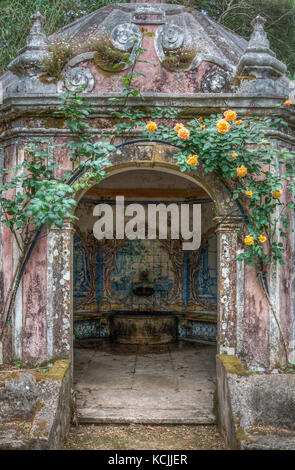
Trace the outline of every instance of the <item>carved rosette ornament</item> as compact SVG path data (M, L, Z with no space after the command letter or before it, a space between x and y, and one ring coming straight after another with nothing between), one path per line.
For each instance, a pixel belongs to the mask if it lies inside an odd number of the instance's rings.
M190 69L196 54L194 49L189 45L185 46L185 41L186 37L185 30L176 24L165 24L160 26L156 32L155 39L155 49L158 57L163 66L171 71L176 70L188 70Z
M122 23L115 26L110 33L106 30L101 31L101 44L105 44L100 50L95 52L93 57L95 65L96 65L101 69L110 72L119 72L128 68L133 65L136 59L138 48L141 44L142 36L140 30L135 24L127 23ZM130 54L126 60L126 54Z
M67 90L71 91L75 91L80 90L84 93L90 92L93 90L95 81L93 76L89 69L82 67L76 67L70 68L65 70L63 78L63 83Z
M139 29L135 24L127 23L123 23L118 25L112 30L111 35L111 39L113 46L122 51L126 51L126 52L130 51L140 43L141 39L141 33Z
M201 87L203 92L208 93L220 93L228 91L230 87L229 84L230 77L228 72L224 70L220 69L213 69L206 72L202 81Z
M168 24L163 26L162 26L160 34L161 36L161 43L164 51L167 50L174 50L178 49L183 46L185 34L183 29L180 27L176 25L172 24Z

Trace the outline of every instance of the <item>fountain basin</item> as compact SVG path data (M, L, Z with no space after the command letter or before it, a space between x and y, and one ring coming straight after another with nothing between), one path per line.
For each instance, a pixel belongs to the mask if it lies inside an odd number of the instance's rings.
M164 344L176 341L177 335L177 317L172 314L163 314L159 315L145 312L138 312L135 314L124 314L114 315L110 318L111 334L113 342L128 344Z

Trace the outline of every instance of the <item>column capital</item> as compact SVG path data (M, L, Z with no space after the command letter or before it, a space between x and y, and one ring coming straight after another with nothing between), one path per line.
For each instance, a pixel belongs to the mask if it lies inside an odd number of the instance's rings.
M242 216L233 216L235 217L227 216L218 216L213 219L213 220L217 227L216 229L216 233L223 232L236 232L241 229L244 222L244 217Z
M62 227L57 227L57 226L53 224L48 230L50 231L63 232L67 231L68 232L75 232L74 226L74 222L70 217L66 217L64 220Z

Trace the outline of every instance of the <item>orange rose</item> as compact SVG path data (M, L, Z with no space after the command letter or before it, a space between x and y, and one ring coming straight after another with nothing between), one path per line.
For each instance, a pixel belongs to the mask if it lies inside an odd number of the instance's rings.
M177 132L183 127L185 126L181 123L177 123L174 128L175 132Z
M247 173L247 169L246 167L242 165L243 166L238 167L237 170L237 176L240 177L245 177Z
M236 126L238 126L242 124L242 120L238 120L236 123Z
M224 134L228 132L230 127L230 126L226 120L222 119L222 120L217 121L217 128L218 132Z
M274 190L272 193L273 198L278 199L276 198L280 198L282 194L282 190L280 189L276 189L278 190Z
M206 126L204 124L203 126L202 124L201 129L204 130Z
M253 195L253 191L249 190L248 191L247 190L245 194L248 196L252 196Z
M284 103L285 106L290 106L292 103L292 101L288 99L288 101L287 99Z
M183 140L185 140L189 138L190 136L190 132L187 128L183 127L181 127L178 132L178 137Z
M203 121L201 120L204 118L200 117L198 119L199 121Z
M238 156L236 152L234 152L231 154L228 155L231 156L233 160L236 160Z
M234 111L232 110L228 110L224 112L224 114L225 120L230 122L236 120L237 116L237 113Z
M191 166L195 166L198 162L198 157L199 159L198 155L189 155L187 162L187 164Z
M252 246L250 245L254 245L254 237L253 237L249 235L245 237L244 241L245 245Z
M157 124L155 122L151 121L149 121L147 125L146 126L146 127L148 131L148 132L152 132L156 130L157 128Z
M268 238L262 235L259 236L259 241L262 243L266 242L267 239Z

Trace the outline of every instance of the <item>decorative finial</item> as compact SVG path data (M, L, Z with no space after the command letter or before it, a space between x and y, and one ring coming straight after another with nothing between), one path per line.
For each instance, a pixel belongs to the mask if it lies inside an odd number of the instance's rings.
M253 27L253 31L250 38L248 48L257 47L259 47L265 49L269 49L270 44L268 38L267 39L267 34L264 29L264 24L266 23L266 19L260 15L256 16L251 23L252 27Z
M47 41L45 33L43 26L45 23L45 19L43 15L38 11L32 15L31 16L33 23L31 27L30 32L27 38L27 46L29 47L33 47L44 48L45 45L46 47Z
M32 25L32 29L33 28L35 23L41 23L39 24L44 25L45 23L45 17L41 14L39 10L37 10L37 12L31 15L31 18L34 24Z
M263 27L263 26L266 22L267 20L259 14L252 20L251 25L253 28L253 29L258 25L262 25L262 29Z
M39 10L36 11L36 12L31 15L31 19L34 21L36 18L41 20L41 21L44 25L45 21L45 17L41 14Z
M241 84L240 90L244 91L257 93L261 95L275 94L280 95L284 92L282 84L276 82L286 71L286 66L276 58L276 54L270 49L270 44L263 26L267 20L259 14L252 22L253 30L248 45L240 59L237 69L236 75L237 83Z
M42 71L42 64L45 58L49 55L47 47L47 38L43 26L45 22L45 17L38 11L31 16L33 23L30 29L29 35L28 35L25 47L19 51L19 55L10 63L8 67L12 72L20 77L23 76L33 76L40 75Z

